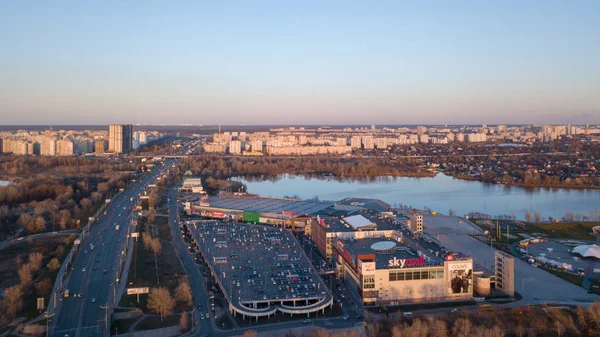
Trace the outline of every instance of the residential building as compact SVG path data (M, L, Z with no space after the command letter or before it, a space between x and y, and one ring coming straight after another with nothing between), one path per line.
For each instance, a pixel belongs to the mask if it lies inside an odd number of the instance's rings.
M131 124L111 124L109 127L109 151L116 153L128 153L132 151L133 147L133 128Z

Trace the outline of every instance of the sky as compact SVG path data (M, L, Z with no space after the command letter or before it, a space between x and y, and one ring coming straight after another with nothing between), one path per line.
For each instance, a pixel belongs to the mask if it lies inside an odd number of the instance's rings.
M524 1L520 0L488 1L234 1L21 1L0 1L0 124L96 124L119 123L174 124L393 124L600 123L600 1Z

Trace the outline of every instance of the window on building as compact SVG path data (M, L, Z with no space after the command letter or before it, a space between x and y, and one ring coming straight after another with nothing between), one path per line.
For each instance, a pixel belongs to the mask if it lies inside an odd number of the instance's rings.
M421 273L419 271L415 271L411 274L413 274L413 280L417 280L421 279Z
M406 271L405 274L405 280L413 280L413 272L411 271Z
M421 279L427 279L431 278L429 276L429 270L423 270L425 271L421 271Z

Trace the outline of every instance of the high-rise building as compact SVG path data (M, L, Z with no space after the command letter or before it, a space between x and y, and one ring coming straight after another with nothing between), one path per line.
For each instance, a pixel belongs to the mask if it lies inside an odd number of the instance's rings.
M514 257L500 251L495 251L495 269L496 289L500 290L505 294L509 296L514 296Z
M106 140L102 139L99 139L95 141L95 153L105 153L108 149L108 143Z
M133 129L131 124L111 124L109 127L109 152L122 153L129 153L133 148Z

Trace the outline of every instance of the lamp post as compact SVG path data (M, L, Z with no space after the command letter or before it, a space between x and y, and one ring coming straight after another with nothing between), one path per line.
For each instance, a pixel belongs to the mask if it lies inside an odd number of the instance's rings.
M48 337L49 335L49 319L55 315L56 314L48 315L46 312L45 316L47 321L46 322L46 336Z

